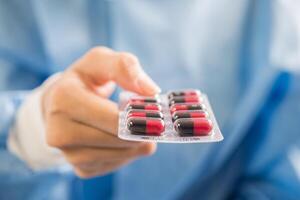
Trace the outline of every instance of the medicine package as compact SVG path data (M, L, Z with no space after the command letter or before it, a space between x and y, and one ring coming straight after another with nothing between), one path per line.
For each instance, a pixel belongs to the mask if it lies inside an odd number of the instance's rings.
M219 128L207 96L198 90L192 89L186 89L184 90L170 91L165 94L156 95L155 97L145 97L129 92L123 92L120 94L119 105L120 110L119 121L118 137L124 140L135 141L155 142L174 143L190 143L217 142L223 140L223 136Z

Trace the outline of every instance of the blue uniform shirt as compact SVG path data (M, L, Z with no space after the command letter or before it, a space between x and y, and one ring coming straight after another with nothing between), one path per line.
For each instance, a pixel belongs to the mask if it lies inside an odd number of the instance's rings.
M300 195L300 142L299 138L300 100L299 62L300 58L297 53L300 43L299 21L295 18L297 13L292 8L300 5L293 1L268 0L256 1L245 0L159 1L138 0L124 1L109 0L45 1L22 1L14 0L0 2L0 145L0 199L79 199L84 197L102 199L218 199L244 198L255 199L297 199ZM128 51L137 55L144 69L164 90L182 88L199 88L208 94L225 138L224 142L211 144L189 144L185 145L165 144L158 145L158 152L151 157L143 158L107 176L83 182L75 178L72 174L56 171L34 172L23 162L7 151L6 144L7 135L19 105L30 90L37 86L50 75L66 68L87 50L96 45L104 45L119 51Z

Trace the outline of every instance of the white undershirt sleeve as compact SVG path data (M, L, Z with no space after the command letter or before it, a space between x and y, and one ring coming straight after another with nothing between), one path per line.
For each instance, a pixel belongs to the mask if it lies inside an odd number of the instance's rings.
M39 87L34 90L29 94L20 107L17 113L15 123L11 128L7 142L8 150L26 163L28 166L34 170L45 170L53 168L59 168L57 169L67 170L71 169L71 167L64 158L62 154L58 149L48 146L46 142L45 135L45 127L42 115L41 104L41 96L44 90L60 76L60 74L55 74L49 78L46 82Z

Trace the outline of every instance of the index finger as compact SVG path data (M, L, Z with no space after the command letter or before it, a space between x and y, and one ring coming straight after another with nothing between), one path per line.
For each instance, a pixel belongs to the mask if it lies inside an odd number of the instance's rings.
M143 70L137 58L133 55L129 53L123 53L115 52L110 49L101 47L98 47L91 50L75 63L72 68L75 72L79 74L85 82L94 84L101 85L111 80L115 81L116 83L124 89L146 96L150 95L154 95L160 92L160 89L154 82Z

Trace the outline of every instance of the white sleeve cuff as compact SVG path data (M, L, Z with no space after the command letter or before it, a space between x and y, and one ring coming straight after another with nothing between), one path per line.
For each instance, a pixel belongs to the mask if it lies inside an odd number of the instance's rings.
M60 76L60 74L55 74L49 78L46 82L36 89L32 91L24 101L20 107L17 113L15 123L11 129L9 135L7 142L8 149L12 153L28 164L33 170L44 170L54 168L59 168L65 170L71 167L68 165L61 152L57 149L51 147L46 143L45 132L45 127L42 115L41 106L41 96L44 90Z

